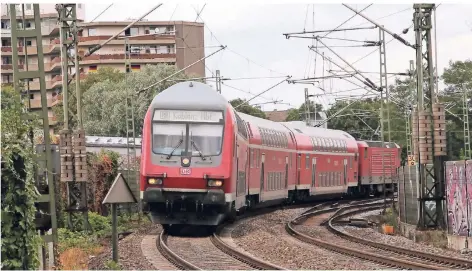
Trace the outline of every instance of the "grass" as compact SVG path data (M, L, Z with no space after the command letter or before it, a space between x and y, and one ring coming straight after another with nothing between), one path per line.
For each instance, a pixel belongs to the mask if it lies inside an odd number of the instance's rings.
M111 232L112 228L111 223L111 216L105 217L99 215L95 213L89 212L89 222L93 232L73 231L62 228L58 230L59 244L58 242L60 270L83 270L88 269L88 261L90 256L95 256L103 252L105 248L110 241ZM150 221L144 217L139 221L138 214L134 214L130 215L123 215L118 217L118 232L130 231L150 223ZM107 261L106 266L109 270L117 270L121 268L116 263Z

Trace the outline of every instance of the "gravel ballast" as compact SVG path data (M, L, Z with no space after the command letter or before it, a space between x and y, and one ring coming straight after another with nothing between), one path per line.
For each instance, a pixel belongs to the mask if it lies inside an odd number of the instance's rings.
M154 270L155 268L146 258L143 254L141 248L141 243L144 236L149 235L157 235L161 230L161 225L150 225L140 229L119 241L118 245L119 259L119 263L122 270ZM89 260L89 270L102 270L107 269L106 264L107 262L112 260L112 249L110 247L106 249L99 255L90 259Z
M232 234L233 240L238 246L252 254L264 260L288 269L386 269L376 264L365 262L359 259L332 252L297 240L286 233L285 224L308 208L302 209L294 209L280 210L264 215L241 221L235 228Z

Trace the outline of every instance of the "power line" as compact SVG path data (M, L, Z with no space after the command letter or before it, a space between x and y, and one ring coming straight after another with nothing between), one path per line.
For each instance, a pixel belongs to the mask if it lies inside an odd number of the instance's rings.
M259 93L258 94L235 107L235 109L239 107L244 104L249 103L249 101L250 101L256 98L272 89L285 82L291 77L289 76L287 76L287 79L285 79L272 86L265 90Z
M354 18L357 14L356 14L352 16L348 19L339 25L333 30L332 30L323 36L325 37L331 33L336 30L340 27L342 26L349 21ZM369 5L360 11L359 12L359 13L363 11L364 11L371 6L373 5L371 4L369 4Z
M100 13L92 20L88 23L91 23L93 22L98 18L106 11L114 4L112 3L107 7Z
M278 72L272 69L266 67L252 60L233 50L229 48L227 48L227 50L237 55L254 64L260 67L270 71L271 72L276 73L282 75L286 75L286 74Z
M404 9L400 11L395 12L381 17L374 19L377 20L383 19L400 13L407 11L412 9L411 8L407 8L405 9ZM369 22L365 22L357 25L352 26L354 27L363 26L361 25L369 24Z

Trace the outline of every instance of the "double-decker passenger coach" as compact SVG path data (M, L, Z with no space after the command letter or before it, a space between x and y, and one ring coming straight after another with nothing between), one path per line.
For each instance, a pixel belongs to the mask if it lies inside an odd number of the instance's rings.
M234 198L235 184L232 180L232 164L234 128L234 116L232 109L224 98L209 86L198 82L184 82L176 84L157 95L153 100L145 116L143 131L141 171L141 196L146 207L150 212L154 223L166 225L173 224L193 224L216 225L220 223L228 213L235 213Z
M176 84L157 95L153 100L145 117L142 141L141 174L141 197L145 207L150 213L154 223L162 224L167 229L169 225L219 225L227 218L234 218L239 211L278 204L302 201L311 198L333 198L346 195L364 195L390 187L394 184L396 170L399 166L398 144L387 144L385 149L382 144L367 142L358 142L345 131L308 127L302 123L278 123L237 112L223 96L205 84L194 82L185 82ZM382 159L386 153L390 153L389 159ZM380 178L386 179L389 175L388 181L379 182Z

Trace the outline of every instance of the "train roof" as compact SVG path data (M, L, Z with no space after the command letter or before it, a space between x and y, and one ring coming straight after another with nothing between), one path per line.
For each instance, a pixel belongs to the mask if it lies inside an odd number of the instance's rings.
M360 140L357 142L363 145L363 146L374 147L383 147L382 142L380 141L361 140ZM397 144L393 142L385 142L385 146L388 148L399 148L401 147Z
M246 114L240 112L236 113L246 122L247 122L252 125L253 124L259 127L268 129L272 129L277 131L284 132L288 133L290 131L282 123L278 122L271 121L269 120L256 117Z
M316 127L307 126L305 122L301 121L294 121L290 122L282 122L281 124L285 125L288 128L292 130L296 133L303 134L314 137L330 138L348 140L356 140L351 135L343 131L339 130L328 129Z
M197 110L206 110L210 109L217 110L224 110L227 108L228 102L225 98L214 89L213 89L208 85L203 83L192 81L187 81L175 84L156 95L152 101L150 107L156 108L157 107L164 109L174 109Z

